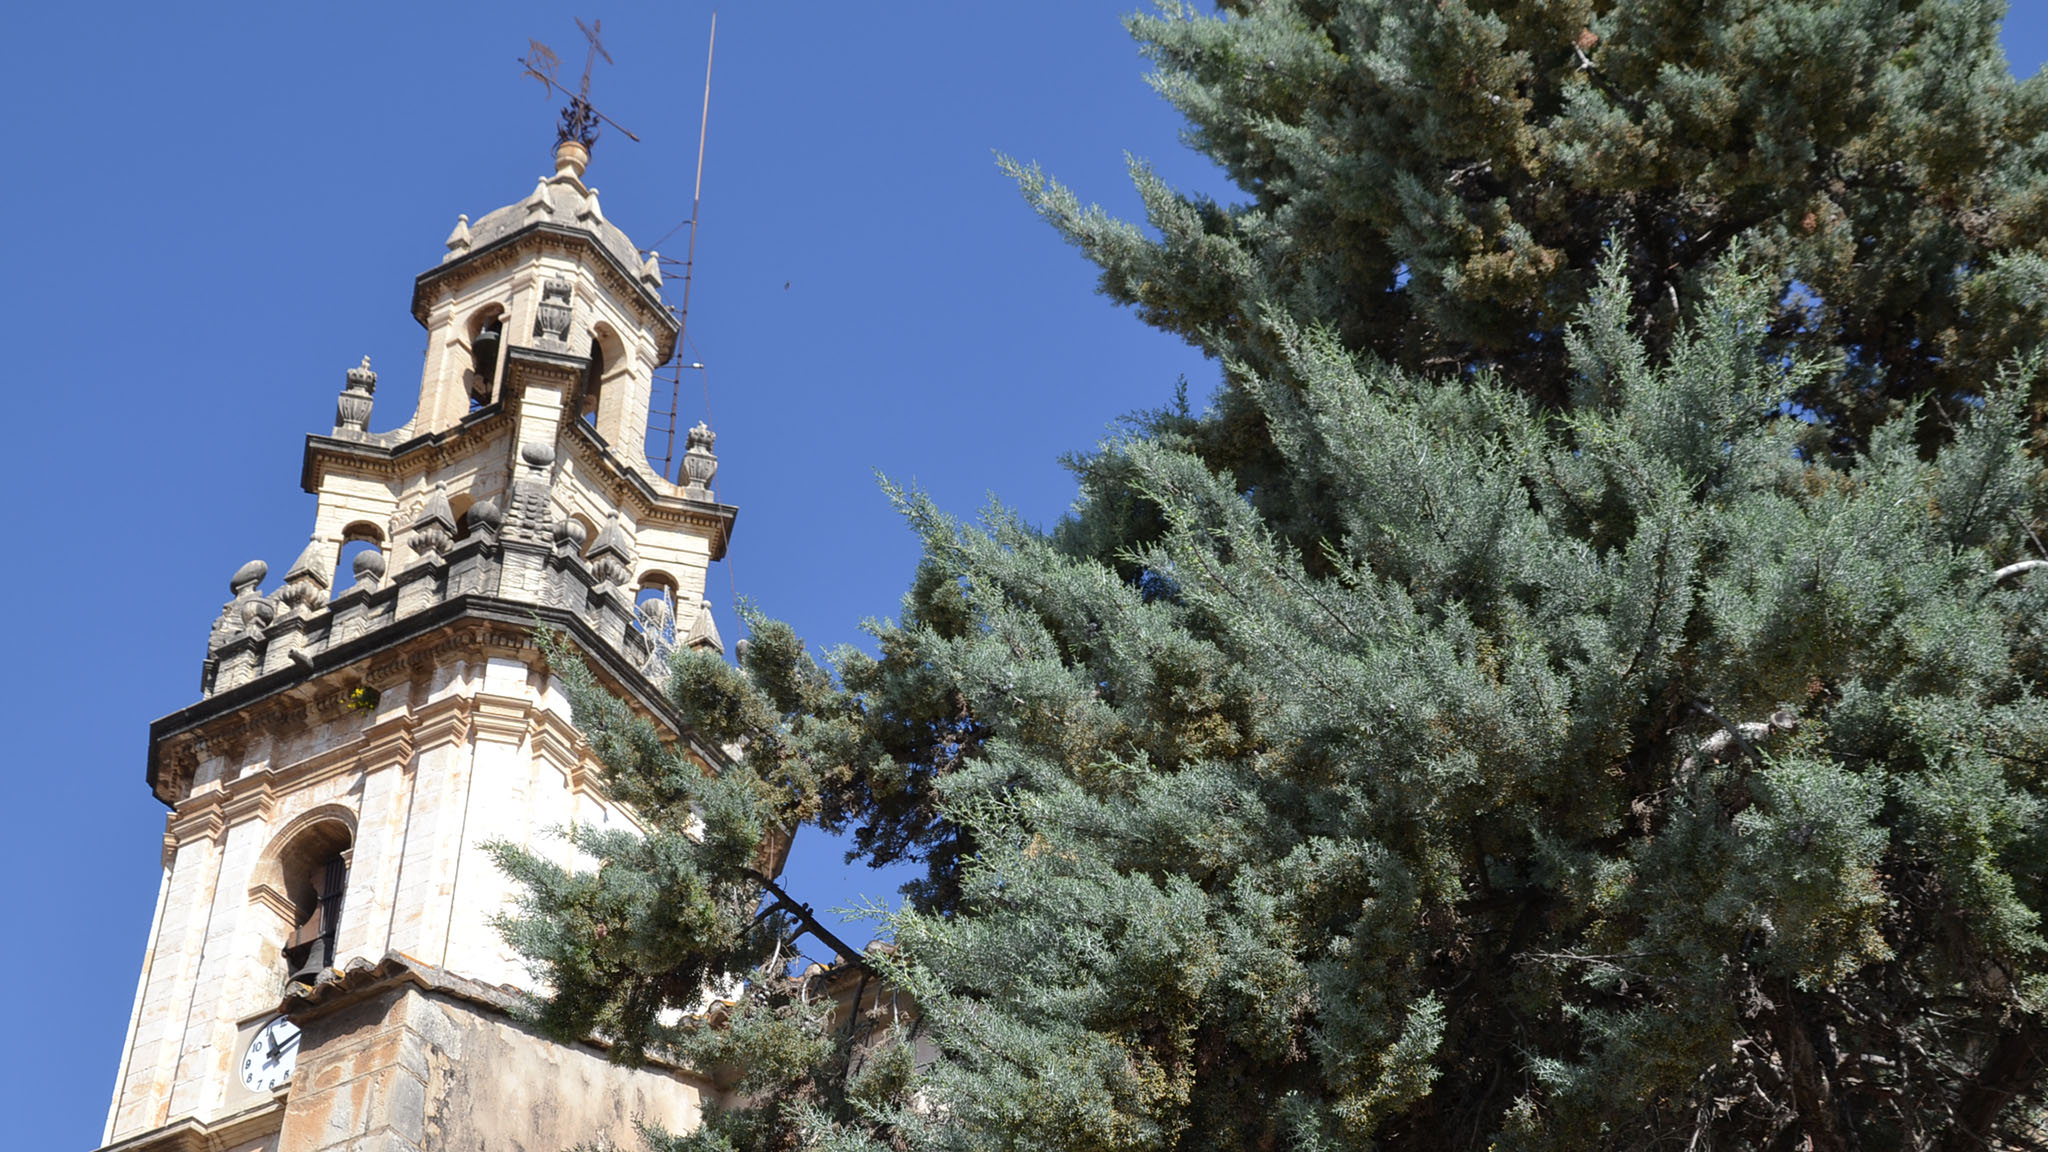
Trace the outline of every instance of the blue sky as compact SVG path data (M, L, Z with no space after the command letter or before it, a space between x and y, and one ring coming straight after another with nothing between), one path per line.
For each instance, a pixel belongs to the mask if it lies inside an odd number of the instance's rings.
M10 5L3 17L16 115L5 211L13 257L4 276L14 428L3 462L17 541L0 575L18 652L6 673L11 821L0 841L0 977L11 990L0 1055L12 1147L80 1150L97 1145L156 890L163 812L142 781L147 722L194 700L205 634L238 564L260 556L281 574L311 530L311 499L297 488L303 434L328 429L344 371L368 353L381 373L374 428L392 428L411 412L423 339L407 311L413 276L436 264L453 221L521 198L547 169L555 104L517 74L529 35L553 44L573 72L583 53L568 8L536 3L369 5L338 6ZM1073 497L1059 454L1091 446L1119 414L1165 402L1182 376L1199 397L1215 380L1213 365L1092 295L1092 270L1032 215L993 162L997 151L1034 161L1121 216L1138 212L1123 169L1127 150L1179 185L1224 191L1212 171L1178 144L1179 119L1143 85L1144 64L1117 22L1134 0L1035 4L733 5L721 14L690 335L710 385L683 395L683 425L708 416L719 437L719 496L742 509L729 563L714 567L708 590L730 641L735 593L792 622L816 646L860 641L859 621L893 614L917 552L873 480L878 470L970 515L993 494L1034 522L1055 520ZM691 1L601 11L615 65L596 76L595 101L644 140L602 139L589 174L611 219L644 245L687 218L710 4ZM794 880L824 906L889 892L895 881L842 868L829 844L800 845ZM2007 27L2016 70L2031 73L2048 57L2048 15L2027 9Z

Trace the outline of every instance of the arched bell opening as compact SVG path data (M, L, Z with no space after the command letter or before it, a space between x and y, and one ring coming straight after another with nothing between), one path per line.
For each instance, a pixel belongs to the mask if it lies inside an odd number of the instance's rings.
M283 986L314 982L322 971L337 965L338 943L355 832L354 814L336 806L325 806L295 820L276 836L259 860L251 890L253 902L267 910L274 922L258 936L275 949L272 962Z
M504 343L503 337L504 313L502 305L490 304L478 309L470 318L467 327L467 336L472 362L464 377L471 412L494 401Z
M578 415L590 426L600 430L605 427L601 418L607 414L606 409L617 400L606 378L615 373L627 361L624 342L608 324L599 322L592 326L588 361L579 389Z

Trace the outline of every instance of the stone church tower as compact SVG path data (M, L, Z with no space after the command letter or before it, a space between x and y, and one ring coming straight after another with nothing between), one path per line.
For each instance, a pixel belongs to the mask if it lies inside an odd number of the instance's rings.
M610 685L674 732L709 772L725 766L722 752L693 742L658 693L664 654L674 644L721 646L702 594L707 564L723 556L736 511L714 499L712 435L701 425L688 436L687 484L672 483L647 463L643 446L654 377L677 337L655 257L642 258L581 179L589 151L572 139L556 150L557 169L522 200L453 229L445 257L415 280L411 311L429 335L417 412L395 431L370 431L377 376L368 363L347 372L332 432L308 436L301 483L318 499L309 543L272 591L260 561L240 569L207 642L200 701L151 725L147 782L168 808L162 883L103 1142L109 1151L555 1149L606 1136L630 1143L634 1118L686 1130L711 1085L679 1069L612 1067L597 1046L553 1044L520 1027L506 1011L529 976L489 923L511 892L483 846L504 839L566 854L549 828L633 819L606 796L535 643L540 627L564 632Z

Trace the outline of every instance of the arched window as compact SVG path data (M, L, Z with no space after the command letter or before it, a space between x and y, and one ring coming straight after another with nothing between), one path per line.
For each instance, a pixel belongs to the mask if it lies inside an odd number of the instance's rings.
M582 524L583 531L581 555L588 556L589 550L595 546L599 530L591 518L579 512L571 512L568 517Z
M342 533L343 546L340 551L334 580L329 584L338 594L357 585L378 586L385 572L385 559L382 553L383 534L376 526L364 521L357 521L347 526Z
M263 933L281 956L285 985L314 982L323 970L334 966L338 955L338 935L343 915L354 829L354 815L331 804L300 817L282 831L258 863L251 892L279 918L274 935Z
M580 416L587 424L596 427L600 395L605 368L604 343L600 336L593 334L588 363L584 376L581 392Z
M472 526L468 515L469 511L476 501L474 496L467 492L452 494L449 498L450 507L455 519L457 540L469 537Z
M644 610L645 605L654 600L662 601L666 609L666 618L672 625L678 606L678 586L674 577L659 569L650 569L641 575L635 597L637 615L643 623L648 618Z
M674 603L677 598L678 583L675 578L666 572L658 569L650 569L642 573L638 583L638 593L635 600L642 601L648 599L650 595L662 595Z
M594 428L602 427L599 422L608 374L618 374L629 362L625 343L608 323L600 321L592 325L588 363L580 387L579 416Z
M502 344L503 314L501 306L493 304L480 309L470 320L470 344L473 365L466 376L471 412L492 402L495 392L495 384Z
M287 875L297 923L285 942L283 951L288 973L287 983L312 983L323 970L333 966L337 955L336 944L349 868L343 852L337 851L316 860L304 871L295 885Z

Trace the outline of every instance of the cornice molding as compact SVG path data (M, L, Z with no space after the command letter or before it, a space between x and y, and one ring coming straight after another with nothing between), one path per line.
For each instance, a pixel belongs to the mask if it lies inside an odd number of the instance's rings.
M220 793L210 793L187 810L175 813L169 823L167 835L179 848L202 840L218 846L223 838L228 822L221 808Z
M415 741L413 732L414 724L411 714L402 714L373 724L362 733L358 764L365 774L390 767L409 768L414 762Z
M428 995L462 1001L511 1018L521 1028L531 1027L518 1019L531 1005L525 990L503 985L489 985L428 964L401 953L389 952L376 964L359 958L343 969L331 970L312 986L297 986L285 995L277 1009L301 1025L390 992L410 987ZM692 1083L708 1093L710 1079L685 1066L649 1052L644 1065ZM602 1053L610 1047L595 1036L570 1042Z
M424 433L397 444L388 445L316 433L307 434L301 481L303 491L318 494L329 471L348 476L387 479L429 472L490 443L494 438L516 426L517 402L501 399L466 415L458 424L438 432Z
M672 348L679 323L659 294L646 286L635 269L627 269L597 238L581 228L543 220L532 223L461 257L420 274L416 279L411 311L417 322L427 325L437 293L444 289L453 292L460 285L518 263L525 250L539 254L554 253L574 259L584 254L595 255L595 263L579 262L607 287L615 299L636 303L642 322L668 337L656 346ZM667 363L668 356L663 356L653 367Z
M276 791L271 782L277 773L267 770L250 779L231 781L225 790L226 796L220 807L226 823L231 826L255 819L267 824L272 822L276 807Z
M297 918L298 911L287 895L266 881L259 881L251 886L249 891L250 901L263 907L274 914L288 926Z
M692 527L705 533L710 539L710 560L724 559L738 511L736 506L694 500L657 491L646 477L627 466L592 428L581 420L567 421L569 446L591 475L603 478L606 486L602 494L615 506L630 507L636 523Z
M471 702L466 696L457 694L428 704L414 712L413 743L415 754L423 754L439 747L460 745L466 742L471 728Z
M584 754L583 745L571 724L554 710L537 709L532 721L533 750L536 758L546 763L561 773L571 791L583 791L592 773L588 770L589 762Z
M515 745L522 743L529 732L532 707L528 700L479 692L472 697L473 707L471 718L472 729L479 740Z
M706 752L655 686L571 611L480 595L454 597L383 628L315 654L310 671L294 665L265 675L158 719L151 724L146 774L150 787L167 805L180 806L202 747L218 747L303 722L313 701L360 684L374 685L422 676L461 651L537 652L536 627L562 632L607 686L671 733L683 738L721 772L729 762L723 755ZM283 779L297 779L310 762L347 766L363 745L349 740L311 760L285 769ZM419 709L410 728L415 749L425 743L420 731L425 709Z
M188 1118L103 1146L98 1152L215 1152L219 1149L238 1147L278 1131L282 1125L286 1104L285 1097L281 1096L256 1106L212 1121Z

